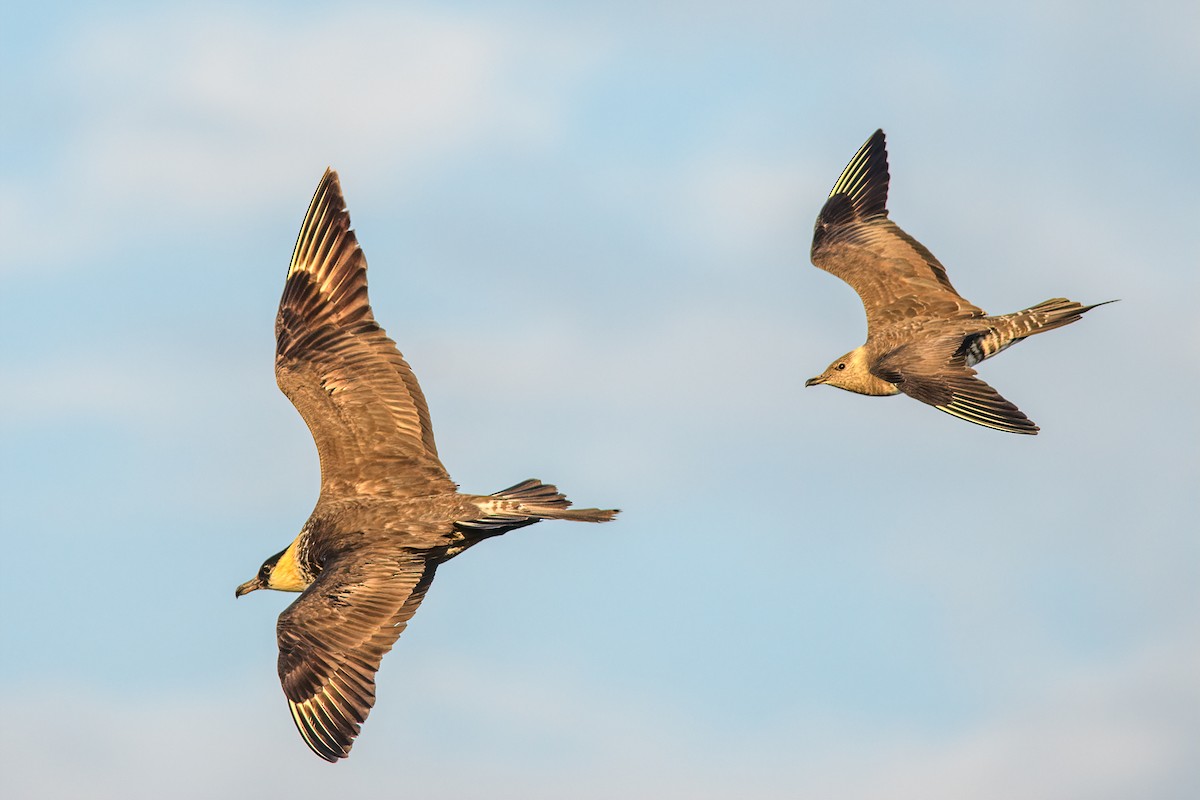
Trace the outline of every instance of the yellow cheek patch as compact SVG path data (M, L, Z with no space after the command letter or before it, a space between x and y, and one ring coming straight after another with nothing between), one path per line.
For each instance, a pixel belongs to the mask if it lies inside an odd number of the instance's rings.
M300 569L296 556L296 542L293 542L280 557L269 577L268 588L275 590L299 592L307 588L311 581Z

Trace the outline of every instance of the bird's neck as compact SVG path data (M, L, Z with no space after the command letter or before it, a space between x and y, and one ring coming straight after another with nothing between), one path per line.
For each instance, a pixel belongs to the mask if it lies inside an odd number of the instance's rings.
M301 566L298 555L300 536L288 546L272 570L270 577L269 588L274 590L298 592L302 591L309 586L314 578Z

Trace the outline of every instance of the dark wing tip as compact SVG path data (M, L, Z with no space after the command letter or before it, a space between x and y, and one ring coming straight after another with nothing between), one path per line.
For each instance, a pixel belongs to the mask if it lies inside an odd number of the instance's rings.
M322 241L327 239L330 233L342 233L350 229L350 219L337 172L331 167L327 167L312 198L298 234L289 268L289 277L300 266L311 260Z
M972 423L1004 432L1022 434L1036 434L1040 428L1012 403L999 394L994 388L974 375L972 370L950 381L944 388L949 397L921 397L918 392L912 395L951 415Z
M1014 405L1002 399L997 403L975 397L955 396L949 404L934 406L940 410L974 424L1005 432L1019 434L1036 435L1040 428Z
M888 167L885 133L879 128L860 148L848 164L830 192L830 198L840 194L849 197L858 220L864 220L887 215L886 201L890 177Z
M848 225L887 217L887 197L890 179L887 157L885 134L880 128L865 142L848 164L833 187L827 200L819 214L814 229L812 248L814 253L831 232Z
M299 703L289 700L289 706L295 723L304 741L315 754L331 763L348 757L354 741L361 729L361 724L331 702L328 696L317 695Z
M276 321L277 356L289 353L298 339L307 341L305 334L336 323L342 325L371 318L366 293L366 261L353 230L337 173L331 168L327 168L313 196L300 228L291 259Z
M331 669L331 658L335 660L340 656L321 647L309 647L289 652L292 661L299 659L300 671L291 670L287 658L281 649L280 674L292 717L301 736L310 749L320 757L331 762L347 757L375 701L374 678L377 662L367 665L355 662L353 652L335 668Z

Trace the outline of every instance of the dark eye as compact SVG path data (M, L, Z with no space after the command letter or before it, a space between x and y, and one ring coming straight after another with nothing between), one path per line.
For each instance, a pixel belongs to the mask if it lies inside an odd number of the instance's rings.
M838 371L843 370L847 367L845 363L839 363L836 368Z

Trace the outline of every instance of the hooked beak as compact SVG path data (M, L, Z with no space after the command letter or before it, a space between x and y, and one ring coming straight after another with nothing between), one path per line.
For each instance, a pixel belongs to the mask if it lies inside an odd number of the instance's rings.
M240 585L239 585L235 591L235 598L256 590L266 588L258 577L255 578Z
M809 387L821 384L825 382L823 376L817 376L807 380L805 383L805 387Z

